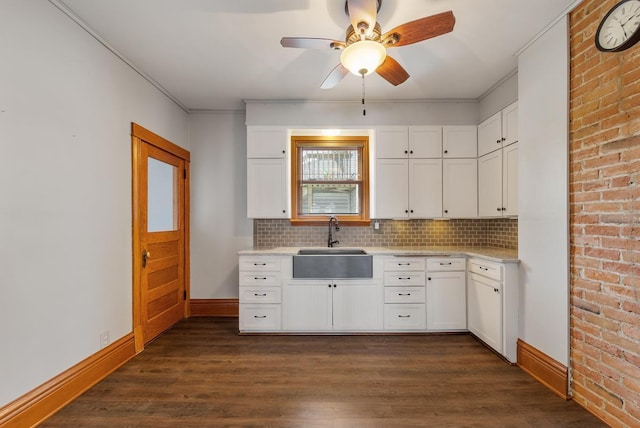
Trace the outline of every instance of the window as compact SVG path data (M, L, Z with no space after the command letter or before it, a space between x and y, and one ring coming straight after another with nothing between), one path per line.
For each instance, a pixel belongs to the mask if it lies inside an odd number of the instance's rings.
M368 137L292 137L292 212L291 221L295 224L324 224L329 216L336 216L342 224L369 224Z

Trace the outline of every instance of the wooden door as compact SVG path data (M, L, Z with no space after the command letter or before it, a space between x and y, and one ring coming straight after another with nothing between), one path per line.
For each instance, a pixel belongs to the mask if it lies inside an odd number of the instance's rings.
M134 124L133 129L133 212L134 330L137 350L189 314L188 307L188 175L189 153L156 135Z

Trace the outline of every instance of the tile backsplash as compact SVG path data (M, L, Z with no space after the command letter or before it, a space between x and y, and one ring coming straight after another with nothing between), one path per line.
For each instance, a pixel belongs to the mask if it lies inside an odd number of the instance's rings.
M372 222L371 226L344 226L333 237L341 242L338 246L383 246L387 247L408 246L485 246L502 248L517 249L518 241L518 220L510 218L504 219L463 219L441 220L377 220L380 229L375 230ZM327 226L292 226L287 219L256 219L254 223L254 249L287 246L327 246Z

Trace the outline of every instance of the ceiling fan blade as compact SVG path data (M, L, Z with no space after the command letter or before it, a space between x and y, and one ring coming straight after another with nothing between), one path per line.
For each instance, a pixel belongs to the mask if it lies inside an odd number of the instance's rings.
M319 38L290 37L289 37L283 37L280 42L283 47L299 48L312 49L340 49L344 48L344 42L329 39Z
M386 33L382 37L383 43L388 47L394 47L407 45L445 34L453 30L455 22L455 18L452 12L449 11L408 22L397 27Z
M322 83L321 86L322 89L329 89L334 87L350 72L340 63L332 70Z
M354 30L359 34L363 30L365 35L371 35L376 24L378 0L347 0L347 4L349 17ZM359 30L358 25L362 22L366 23L366 28Z
M408 79L410 75L408 73L396 60L391 57L387 55L383 63L376 69L376 73L378 74L390 83L395 86L399 85Z

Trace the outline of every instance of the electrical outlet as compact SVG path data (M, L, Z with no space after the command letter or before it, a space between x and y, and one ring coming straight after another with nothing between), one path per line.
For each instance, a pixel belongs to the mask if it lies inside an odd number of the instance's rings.
M101 349L107 346L110 342L110 336L109 331L106 331L100 334L100 349Z

